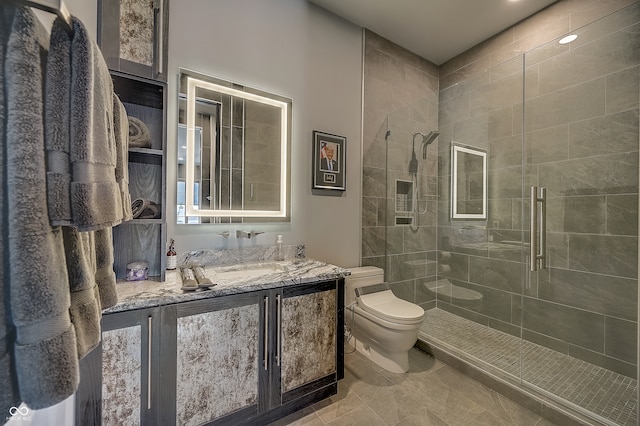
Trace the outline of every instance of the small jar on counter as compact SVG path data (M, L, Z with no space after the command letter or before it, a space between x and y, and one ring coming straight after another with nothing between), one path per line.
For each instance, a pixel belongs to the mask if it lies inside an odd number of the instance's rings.
M148 279L148 263L143 261L133 262L127 264L126 277L126 281L140 281Z

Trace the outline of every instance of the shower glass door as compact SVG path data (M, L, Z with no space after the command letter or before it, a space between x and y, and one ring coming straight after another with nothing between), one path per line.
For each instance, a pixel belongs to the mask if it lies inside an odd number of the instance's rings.
M576 40L563 44L559 39L525 54L523 145L523 223L538 232L530 236L531 250L524 250L528 272L523 274L521 375L523 384L540 392L560 399L589 416L597 416L604 424L637 424L638 187L640 44L640 4L635 4L573 32Z

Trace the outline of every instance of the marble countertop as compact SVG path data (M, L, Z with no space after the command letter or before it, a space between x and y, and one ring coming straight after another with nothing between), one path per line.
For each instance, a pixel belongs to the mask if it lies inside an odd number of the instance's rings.
M205 273L216 285L208 289L200 289L193 291L181 291L182 282L179 270L167 271L164 283L150 280L126 282L118 282L116 286L118 297L118 302L114 307L104 310L104 314L147 308L247 292L337 279L350 275L350 270L307 258L286 260L279 262L270 261L224 265L206 266Z

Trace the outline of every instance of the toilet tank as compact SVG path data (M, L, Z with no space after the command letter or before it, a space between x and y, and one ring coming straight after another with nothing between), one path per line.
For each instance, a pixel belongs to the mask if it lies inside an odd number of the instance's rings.
M384 283L384 270L380 268L372 266L361 267L349 268L351 272L350 276L345 277L345 306L348 306L356 301L355 290L357 288Z

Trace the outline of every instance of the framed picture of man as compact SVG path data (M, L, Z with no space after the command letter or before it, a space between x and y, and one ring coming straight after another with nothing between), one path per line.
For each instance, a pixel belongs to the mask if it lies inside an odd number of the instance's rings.
M314 147L313 152L313 189L329 189L342 191L346 190L346 173L345 150L346 138L344 137L319 131L313 131L313 143Z

